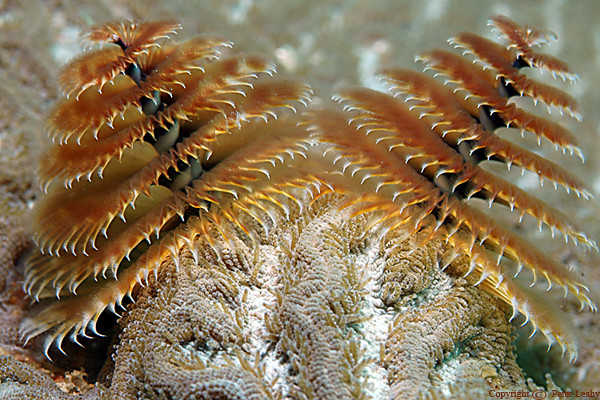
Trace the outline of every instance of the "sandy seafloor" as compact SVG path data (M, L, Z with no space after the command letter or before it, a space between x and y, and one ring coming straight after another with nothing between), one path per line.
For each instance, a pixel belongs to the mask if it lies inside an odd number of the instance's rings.
M183 23L182 36L190 36L199 32L215 32L233 41L236 49L244 52L261 54L277 62L281 73L295 76L308 82L316 91L316 100L329 98L339 84L378 85L374 75L378 69L387 66L410 66L418 53L436 47L447 46L445 40L463 29L493 37L485 22L494 13L503 13L519 22L555 31L560 39L546 50L566 60L581 77L579 84L567 88L580 102L584 122L568 124L579 139L587 159L583 166L575 157L558 157L559 161L580 175L596 195L600 198L600 147L598 143L600 130L600 0L523 0L505 1L465 0L389 1L365 0L277 1L273 0L165 1L148 0L144 1L108 0L86 1L69 0L59 1L0 1L1 78L0 115L0 204L4 213L21 213L37 194L32 187L35 159L44 146L43 125L44 116L56 93L55 79L58 68L80 50L79 35L90 24L132 17L144 19L173 18ZM549 307L559 306L572 315L581 342L579 358L573 365L560 358L560 351L550 353L540 368L552 368L556 381L572 388L600 390L600 317L588 312L578 314L576 301L562 299L561 291L551 291L549 296L556 300ZM538 194L577 219L594 240L600 240L599 208L597 199L586 202L549 189L537 191L534 179L520 179L521 186ZM543 250L580 268L593 292L600 293L599 256L565 247L560 239L550 240L545 234L536 239ZM533 374L540 365L526 356L538 345L544 345L543 337L520 341L520 361ZM532 222L519 233L525 236L539 236Z

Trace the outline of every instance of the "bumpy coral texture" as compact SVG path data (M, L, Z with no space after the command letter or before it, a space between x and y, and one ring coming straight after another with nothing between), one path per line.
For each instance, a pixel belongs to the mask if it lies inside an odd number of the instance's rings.
M11 400L34 400L45 399L68 400L90 400L95 399L102 400L106 399L104 391L100 388L95 388L86 392L83 396L67 394L58 387L51 377L37 370L32 366L16 360L10 356L0 355L0 395L2 399Z
M19 259L30 246L31 241L26 229L18 218L0 217L0 252L2 256L0 262L0 303L0 319L2 323L0 327L0 354L10 353L15 354L22 353L22 349L19 345L19 325L25 315L27 304L21 285L23 276L14 268Z
M478 372L472 379L488 380L498 388L513 388L524 383L510 346L512 330L501 307L488 294L467 285L463 279L439 271L438 260L441 243L435 242L416 253L406 255L414 241L401 231L390 233L379 249L373 249L369 236L363 234L368 221L363 215L351 218L351 211L339 212L341 197L328 194L301 212L291 205L289 215L274 214L282 224L260 234L256 241L234 239L228 244L214 231L212 239L221 249L220 257L205 238L199 240L197 260L186 249L178 268L171 262L140 293L137 302L122 321L123 329L115 355L111 390L117 398L237 398L298 398L321 399L400 398L424 396L432 389L446 387L446 380L429 376L435 365L442 366L458 357L467 358ZM424 284L404 284L405 305L382 303L386 289L372 277L382 273L390 284L396 283L400 275L411 270L431 279ZM385 322L374 331L370 326L374 319ZM423 299L409 298L419 292ZM430 326L428 335L422 329ZM388 277L393 269L395 278Z
M92 29L86 38L94 47L66 67L59 80L66 96L54 109L47 126L53 143L39 171L46 193L33 210L34 239L39 249L27 263L25 289L42 303L21 328L28 339L48 331L45 348L96 330L96 323L105 309L115 309L127 295L137 301L123 320L109 392L122 398L316 398L419 397L448 385L443 371L474 377L500 388L522 387L525 383L515 362L508 319L521 314L573 358L577 349L567 322L512 276L529 269L535 284L540 276L578 297L582 306L596 307L577 272L550 258L478 206L477 200L509 209L520 219L529 218L585 248L598 248L569 218L486 167L490 162L519 167L587 199L591 191L573 174L541 156L503 138L501 128L515 129L583 158L574 135L558 123L515 105L513 97L525 97L580 119L574 101L567 93L527 77L520 69L537 68L574 83L576 78L562 62L532 49L550 38L550 33L520 27L502 16L490 20L508 44L502 45L464 32L450 41L465 54L436 50L418 57L440 80L417 71L386 69L380 77L391 94L363 88L341 88L333 104L303 110L313 92L300 82L273 77L274 67L260 57L233 55L230 43L207 35L180 42L168 40L181 27L172 22L110 24Z
M459 278L467 260L459 260L448 269L454 279L438 271L438 255L443 253L440 242L414 250L414 239L399 240L391 234L392 239L382 248L388 256L384 265L380 295L385 305L399 311L392 320L388 337L385 343L385 357L382 361L387 368L393 399L404 396L417 397L432 390L437 379L439 384L440 377L449 364L461 360L463 366L457 375L457 379L465 379L461 372L468 376L469 364L474 363L476 379L485 378L490 385L504 388L517 387L523 384L522 376L511 349L511 327L506 324L505 313L487 294L469 285L464 279Z

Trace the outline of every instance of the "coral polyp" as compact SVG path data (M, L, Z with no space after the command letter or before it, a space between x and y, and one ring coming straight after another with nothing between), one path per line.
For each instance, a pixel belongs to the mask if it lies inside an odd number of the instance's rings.
M598 251L597 244L568 216L503 176L491 164L517 167L586 201L593 194L573 172L517 141L506 139L505 131L515 131L584 160L575 136L541 105L565 118L582 119L574 99L565 92L522 73L525 68L541 70L572 84L578 80L564 62L533 49L552 38L552 33L523 27L499 15L489 21L504 41L503 45L471 33L460 33L449 42L460 51L434 50L417 57L425 72L387 67L379 76L387 92L359 87L342 87L328 104L309 105L314 90L299 81L275 75L275 66L259 56L236 54L230 41L205 35L178 42L173 37L181 28L176 22L114 23L93 28L86 37L90 48L66 66L58 79L65 97L53 108L46 127L52 143L39 168L39 179L45 191L32 212L33 236L37 249L27 262L25 290L41 303L21 327L27 340L46 333L45 350L96 332L98 320L106 309L115 311L127 296L136 301L122 320L121 341L114 353L116 375L110 389L127 399L153 387L160 395L189 398L191 389L175 378L190 375L202 396L233 396L230 382L244 382L238 394L255 398L350 398L419 396L429 391L432 365L448 363L454 353L468 354L493 382L523 383L512 350L510 321L520 314L552 344L557 343L574 360L578 345L566 321L518 278L522 269L530 272L534 285L542 280L575 296L583 308L597 309L578 271L546 254L495 215L500 207L515 215L515 227L531 219L543 229L587 250ZM139 356L148 348L156 350L151 361ZM531 107L521 106L519 100L531 100Z

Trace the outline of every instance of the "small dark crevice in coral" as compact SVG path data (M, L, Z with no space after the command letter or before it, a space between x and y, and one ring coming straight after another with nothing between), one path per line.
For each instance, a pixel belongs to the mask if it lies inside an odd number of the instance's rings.
M109 363L113 351L113 347L118 341L118 322L119 316L107 310L105 310L100 316L97 323L97 331L105 336L84 337L80 335L77 339L81 346L71 340L64 340L61 347L67 355L63 354L56 346L52 346L49 350L49 355L54 365L59 368L65 370L78 370L83 369L87 374L88 378L88 382L95 382L102 378L102 374L105 364ZM125 297L123 303L123 307L127 307L132 301ZM117 312L122 312L126 308L122 308Z
M522 368L524 376L531 379L538 385L544 387L547 385L546 375L549 373L552 377L553 381L560 387L564 388L569 387L569 366L565 365L561 350L558 345L548 350L548 344L539 338L530 339L531 327L527 326L520 326L523 321L523 317L521 316L511 323L517 328L514 344L516 348L516 358L518 365Z

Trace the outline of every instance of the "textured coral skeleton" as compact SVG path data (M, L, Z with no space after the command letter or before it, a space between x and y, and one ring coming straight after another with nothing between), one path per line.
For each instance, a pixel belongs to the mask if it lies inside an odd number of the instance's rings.
M158 333L139 343L132 339L118 347L115 368L132 374L141 382L163 385L151 368L182 358L181 370L208 381L244 381L255 398L368 398L369 377L380 367L387 372L385 393L398 397L425 393L431 386L408 384L417 364L425 371L444 361L459 344L486 365L503 372L488 377L518 384L506 324L489 322L502 320L502 302L525 319L574 358L577 350L567 322L513 278L523 267L533 273L534 284L541 277L578 297L582 307L596 308L577 272L549 257L476 205L477 199L507 207L521 219L531 217L548 230L586 249L598 250L595 242L561 212L484 167L488 161L517 166L587 200L592 194L582 181L561 166L502 137L501 128L516 129L584 160L576 139L561 123L515 104L514 97L526 97L580 120L575 102L567 93L522 74L524 68L540 69L573 84L578 79L563 62L533 49L553 38L551 33L518 26L500 15L489 21L507 43L502 45L467 32L450 40L463 54L438 49L417 57L433 74L390 68L380 75L390 94L364 88L342 88L331 105L306 108L313 90L291 79L274 77L275 67L259 57L235 55L226 40L203 35L180 43L170 39L180 28L175 22L117 23L94 28L86 37L92 47L65 68L59 80L65 96L49 117L47 131L54 142L40 168L40 181L46 192L33 211L34 239L39 249L28 261L25 289L43 304L21 327L27 339L48 331L44 348L96 331L97 320L107 308L114 311L126 296L139 298L135 308L169 309L164 315L190 313L189 308L170 309L172 278L193 271L200 282L186 284L186 297L207 314L194 315L190 331L165 333L161 313L157 314ZM276 242L279 267L272 271L270 310L260 317L262 338L254 339L244 293L259 289L263 249ZM438 294L416 303L445 326L430 333L437 338L417 345L421 311L413 311L403 297L432 292L433 281L443 286ZM257 342L271 343L290 366L286 376L280 369L276 381L265 368L265 353L255 348ZM188 359L182 341L204 349L212 341L218 342L217 360ZM156 363L138 360L128 364L135 346L159 348ZM134 311L124 321L123 337L140 337ZM372 321L382 321L389 333L385 339L368 337ZM228 389L208 384L196 390L225 396ZM154 290L166 279L171 284L154 301L146 297ZM162 390L185 397L187 388L174 386ZM360 258L374 274L360 273L356 263ZM484 297L498 300L489 308L480 306ZM411 362L404 353L420 345ZM502 344L492 349L482 335ZM118 378L111 389L122 393ZM166 337L176 350L160 344ZM375 354L370 342L380 342Z

